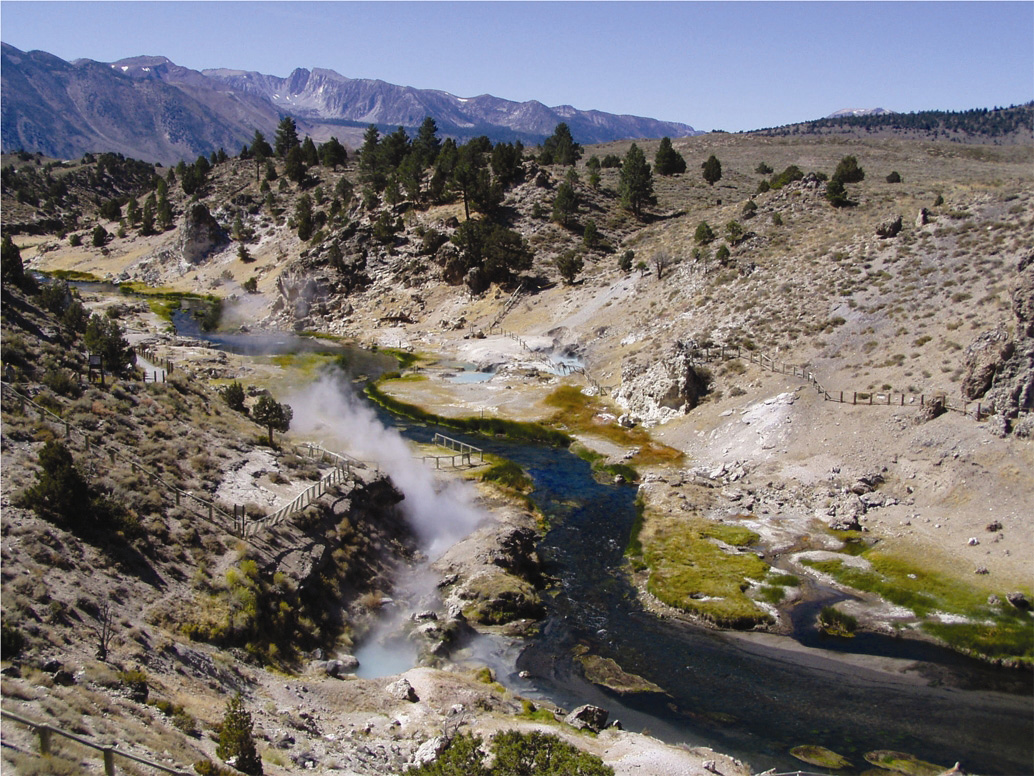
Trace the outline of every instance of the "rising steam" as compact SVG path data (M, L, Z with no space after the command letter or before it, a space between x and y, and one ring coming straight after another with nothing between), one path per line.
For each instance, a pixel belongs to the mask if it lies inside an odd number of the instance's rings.
M453 481L443 484L436 481L430 468L414 457L412 450L397 431L383 426L371 408L357 399L348 383L338 377L327 376L288 396L287 401L293 409L292 429L308 437L319 440L329 449L348 454L367 462L375 463L390 476L394 484L406 496L401 505L424 551L434 560L455 543L469 534L486 516L474 506L472 491L461 482Z

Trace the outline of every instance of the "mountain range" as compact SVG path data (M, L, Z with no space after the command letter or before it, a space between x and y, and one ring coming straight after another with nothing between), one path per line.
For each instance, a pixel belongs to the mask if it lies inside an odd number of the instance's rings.
M550 135L558 123L567 123L577 141L588 144L633 138L688 137L699 133L687 124L575 108L568 105L549 107L537 101L516 102L488 95L464 98L442 91L411 88L370 79L351 79L327 69L296 69L286 78L233 69L191 70L160 56L139 56L107 64L85 59L68 62L43 51L24 52L5 43L2 47L2 116L2 146L5 151L22 149L60 158L75 158L86 152L110 151L141 159L169 164L222 148L233 154L259 130L271 136L282 116L293 116L301 132L321 141L335 134L345 145L357 146L366 127L373 123L386 130L399 126L416 129L427 115L435 119L441 134L462 140L484 134L494 141L520 140L535 145Z

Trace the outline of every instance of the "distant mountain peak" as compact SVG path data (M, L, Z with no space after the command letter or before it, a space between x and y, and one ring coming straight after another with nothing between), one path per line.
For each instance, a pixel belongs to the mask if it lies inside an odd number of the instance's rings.
M879 107L874 108L852 109L845 109L839 110L825 117L829 119L837 118L866 116L875 115L885 115L893 112Z
M250 140L256 130L271 134L284 114L294 117L300 129L318 141L336 135L347 144L358 144L366 125L414 130L430 115L443 135L462 141L484 134L494 141L542 142L563 121L579 143L590 144L635 138L685 137L700 134L688 124L560 106L550 108L538 101L515 102L487 94L462 98L444 91L401 86L374 79L352 79L326 68L295 68L286 78L229 68L198 71L177 65L165 56L134 56L110 63L81 60L69 63L45 52L23 52L4 43L2 76L3 112L2 118L3 148L38 151L60 158L73 158L85 152L113 151L144 160L171 163L223 148L234 150Z

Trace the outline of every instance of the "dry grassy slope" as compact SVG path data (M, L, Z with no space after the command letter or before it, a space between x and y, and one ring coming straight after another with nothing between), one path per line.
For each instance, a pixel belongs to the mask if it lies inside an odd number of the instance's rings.
M227 571L251 557L268 577L275 570L286 573L280 587L306 586L314 604L331 615L320 623L324 644L346 645L364 609L355 603L364 591L392 589L388 571L396 561L385 548L400 551L411 544L391 505L395 500L369 475L362 475L368 484L338 489L329 499L244 544L223 523L171 502L145 472L153 471L176 486L227 507L241 493L249 500L279 492L281 504L311 485L321 470L305 458L255 445L265 432L228 409L215 391L181 368L165 385L109 378L107 386L89 386L79 398L48 388L55 374L75 371L81 355L53 318L20 294L4 292L3 351L5 378L98 441L141 463L143 470L97 451L87 452L75 431L66 441L80 471L92 485L126 509L135 532L92 531L45 519L21 506L20 494L36 480L38 453L45 442L62 437L60 426L19 412L19 404L5 393L3 405L2 565L4 625L19 630L26 640L18 670L3 672L4 707L104 741L115 740L146 756L163 752L180 766L213 754L209 739L193 741L157 710L122 698L127 689L118 672L138 668L147 673L152 699L181 705L202 731L219 720L226 695L240 689L269 703L272 674L261 671L249 660L239 663L218 648L188 640L182 629L187 623L242 622L230 609L245 607L249 596L239 587L227 597ZM96 660L103 607L110 605L112 634L107 660ZM53 671L37 670L52 659L76 675L72 687L53 680ZM5 764L20 772L38 766L5 748ZM32 743L4 722L4 736L31 750ZM54 768L74 773L80 769L59 761Z

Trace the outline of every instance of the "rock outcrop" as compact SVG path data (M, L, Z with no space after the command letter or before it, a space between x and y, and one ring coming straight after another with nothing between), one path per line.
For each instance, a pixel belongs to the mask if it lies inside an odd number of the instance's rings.
M622 382L614 397L634 416L646 422L664 422L675 416L687 413L696 406L709 389L711 381L710 371L694 362L692 355L694 347L690 342L676 341L665 356L655 361L643 364L633 359L626 361L622 368Z
M229 242L228 236L203 203L198 202L189 206L185 211L177 240L177 246L184 262L191 264L198 264L208 257L213 250Z
M966 350L966 373L961 388L964 398L981 401L994 416L995 428L1003 434L1015 431L1018 435L1029 436L1034 432L1034 421L1030 414L1034 409L1034 253L1030 253L1021 260L1018 266L1019 278L1012 294L1015 334L1010 338L1007 330L1001 327L978 337Z

